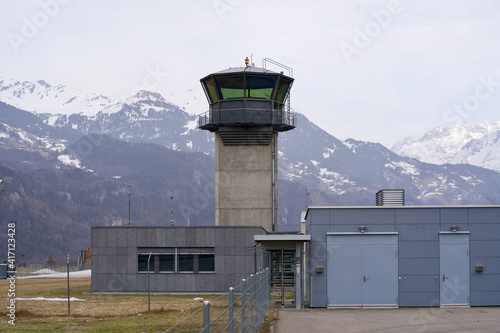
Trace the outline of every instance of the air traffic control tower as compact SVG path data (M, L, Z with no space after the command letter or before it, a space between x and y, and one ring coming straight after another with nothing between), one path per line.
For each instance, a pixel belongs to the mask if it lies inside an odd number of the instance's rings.
M291 68L266 58L263 62L262 68L254 67L246 57L245 67L231 68L208 75L200 80L209 103L209 110L198 116L199 128L215 132L215 157L216 161L215 180L215 224L219 226L262 226L268 231L277 231L278 203L278 139L278 133L295 128L295 117L290 110L290 98L289 94L293 81ZM268 62L288 70L289 76L266 69Z

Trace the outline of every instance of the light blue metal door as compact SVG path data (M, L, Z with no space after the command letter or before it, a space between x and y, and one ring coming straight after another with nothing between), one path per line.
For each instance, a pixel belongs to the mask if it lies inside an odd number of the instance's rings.
M440 236L440 302L441 306L468 306L470 302L469 264L469 233L442 233Z
M328 247L329 258L327 267L328 289L328 306L350 306L357 307L362 306L363 300L362 257L362 246L353 244L336 244Z
M397 244L388 244L382 245L372 244L363 246L363 306L397 306L398 288Z
M338 307L353 306L397 306L398 287L397 234L328 234L327 290L328 306Z

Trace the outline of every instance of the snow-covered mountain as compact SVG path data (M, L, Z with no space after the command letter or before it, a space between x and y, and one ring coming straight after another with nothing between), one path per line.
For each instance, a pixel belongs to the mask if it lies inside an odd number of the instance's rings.
M427 163L442 164L448 163L453 164L468 164L482 167L494 170L500 172L500 121L487 121L475 124L464 123L457 125L446 127L438 127L427 132L419 140L409 137L403 139L397 142L391 149L394 153L404 156L414 158Z
M308 120L306 116L299 114L297 120L297 129L279 134L279 172L280 178L294 182L310 190L312 202L318 204L355 205L370 205L374 203L375 193L382 188L405 188L407 197L406 202L413 205L432 204L488 204L492 202L492 194L497 192L491 186L500 182L500 173L464 164L439 166L396 154L380 144L353 140L340 141ZM102 111L97 106L92 113L79 112L69 113L45 112L49 110L62 110L65 102L55 92L54 87L44 83L17 82L10 80L0 91L0 121L7 126L16 127L41 139L47 138L65 140L69 145L85 135L95 133L134 143L155 143L174 150L189 152L200 152L214 156L214 133L197 129L196 115L206 111L207 105L202 89L193 90L171 97L169 102L158 93L143 91L116 103L102 96ZM462 147L473 146L468 151L485 150L489 143L498 141L490 129L489 141L479 134L485 130L480 128L475 131L460 129L451 130L439 140L435 140L432 147L436 151L450 152L457 144L449 141L455 137L471 137L468 141L464 140ZM80 161L82 156L63 156L54 160L87 170L93 169L74 161ZM60 104L52 109L44 106L37 110L37 103L32 103L34 96L53 96L39 99L40 106L49 100L51 105ZM92 94L73 95L85 105L90 105L87 99L94 99ZM487 128L494 128L499 125L492 121ZM69 91L66 87L60 86L58 90ZM33 87L34 95L25 87ZM482 145L474 138L483 138ZM458 156L462 150L458 149L453 156ZM315 196L315 191L326 194ZM324 201L314 201L315 197ZM30 102L23 104L25 98ZM331 199L325 201L325 195ZM279 207L287 207L285 203ZM444 163L440 160L435 163Z
M99 112L113 113L119 110L115 102L107 97L95 94L83 92L79 89L67 87L63 85L59 85L53 86L42 80L34 82L26 81L22 82L10 79L0 77L0 100L17 108L39 114L57 114L66 115L77 114L90 117L94 116Z
M135 95L127 97L121 101L114 101L107 97L81 91L61 85L53 86L41 80L36 82L21 82L10 79L0 79L0 101L35 115L46 125L63 130L70 131L84 135L91 133L99 133L134 142L151 142L160 144L175 150L196 151L213 151L203 143L208 143L206 134L196 130L197 122L196 116L165 100L161 94L147 91L138 91ZM201 105L201 98L196 98L203 91L198 91L183 99L185 107L193 110L194 104ZM192 142L200 142L203 146L194 146ZM200 135L205 138L200 140Z

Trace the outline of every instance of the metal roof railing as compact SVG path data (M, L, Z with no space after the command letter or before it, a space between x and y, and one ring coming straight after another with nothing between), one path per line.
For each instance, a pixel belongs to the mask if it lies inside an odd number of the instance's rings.
M290 111L285 110L250 108L233 108L235 109L210 110L198 115L198 127L202 129L216 129L222 126L272 126L279 131L286 131L296 127L296 114Z

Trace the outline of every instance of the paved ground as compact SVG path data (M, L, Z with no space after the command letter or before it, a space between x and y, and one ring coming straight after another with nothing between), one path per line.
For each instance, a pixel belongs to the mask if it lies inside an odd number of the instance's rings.
M276 333L288 333L303 332L307 333L324 332L396 332L400 333L407 332L500 332L500 307L473 307L471 308L415 308L381 309L305 309L300 310L285 308L279 310Z

